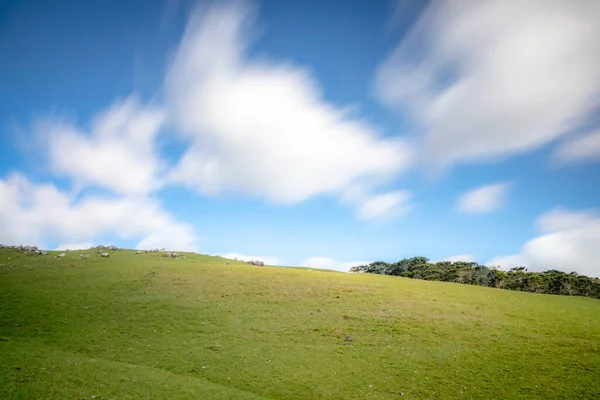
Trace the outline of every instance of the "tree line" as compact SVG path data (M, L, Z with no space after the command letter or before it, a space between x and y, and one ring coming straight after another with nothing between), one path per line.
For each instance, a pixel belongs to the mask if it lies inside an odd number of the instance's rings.
M352 267L350 272L357 272L405 277L416 279L451 282L536 293L592 297L600 299L600 279L577 274L576 272L566 273L556 270L550 270L542 272L528 272L525 267L516 267L504 272L498 267L489 267L473 262L456 262L444 261L432 263L427 257L406 258L394 263L389 263L382 261L377 261L367 265Z

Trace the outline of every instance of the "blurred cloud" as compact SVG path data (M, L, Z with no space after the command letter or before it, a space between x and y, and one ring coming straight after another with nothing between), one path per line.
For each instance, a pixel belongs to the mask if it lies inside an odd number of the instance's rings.
M443 168L455 163L496 159L533 150L567 134L581 125L600 106L600 53L596 49L600 31L600 2L565 0L528 0L516 1L492 0L488 1L448 1L432 2L412 29L378 70L376 77L376 93L385 104L408 111L418 132L422 132L423 157L429 166ZM558 153L567 158L585 153L577 142L573 142Z
M589 225L593 225L597 223L598 216L595 210L591 209L578 211L574 211L564 208L559 207L539 217L536 222L536 226L539 231L543 233L550 233L565 230L577 229Z
M83 250L92 248L95 245L91 242L80 242L78 243L63 243L58 245L55 249L56 250Z
M492 212L502 207L506 201L507 193L511 185L509 182L503 182L499 183L490 184L473 189L461 195L457 201L457 210L462 213L469 214L483 214Z
M410 192L406 190L400 190L382 194L377 194L366 198L362 204L358 207L357 214L358 218L364 220L389 221L402 215L409 211L411 207L409 203L411 196Z
M528 264L526 258L519 254L514 255L502 256L493 258L487 261L486 265L490 267L494 266L495 267L500 267L504 270L510 270L511 268L527 266Z
M79 129L70 122L57 119L47 119L36 126L37 134L48 149L51 171L71 178L77 186L98 186L119 194L134 195L144 195L161 186L159 173L163 167L155 149L156 137L165 120L164 112L156 107L142 107L135 98L130 98L122 102L118 102L95 118L88 133Z
M177 221L163 209L156 199L141 197L111 197L89 196L78 200L72 195L58 189L52 184L35 184L21 174L13 174L5 179L0 179L0 242L8 244L39 243L48 238L62 242L87 243L100 236L109 233L121 238L134 239L139 238L138 248L164 247L174 250L182 250L197 251L199 239L191 225Z
M256 32L253 28L253 9L240 2L195 10L165 82L169 109L174 120L191 144L169 177L172 182L186 185L204 195L232 192L258 197L274 203L294 204L319 195L343 196L348 191L363 193L364 197L354 199L354 205L360 207L375 187L392 179L408 168L412 159L409 145L400 139L384 139L377 130L345 109L338 108L323 99L319 86L307 69L262 59L250 60L245 53Z
M18 172L0 180L0 241L17 244L34 242L39 243L48 240L61 241L60 249L90 248L93 240L107 234L126 239L138 239L137 248L165 247L174 250L198 251L199 238L191 225L180 222L163 209L159 201L150 194L162 186L162 176L167 170L156 149L156 138L166 119L164 111L158 107L141 105L133 96L113 105L95 116L88 130L79 128L69 121L55 117L37 122L35 135L48 153L49 169L53 174L65 176L74 190L60 190L53 184L37 184ZM108 194L90 196L81 191L90 187L106 189Z
M349 272L350 268L354 266L366 265L371 263L371 261L359 261L343 262L333 259L326 257L311 257L304 260L300 265L306 267L324 269L334 270L344 272Z
M440 261L461 262L459 261L468 262L476 262L476 259L474 255L470 254L460 254L448 257L447 257Z
M556 160L563 163L569 163L600 160L600 129L598 131L574 138L561 143L554 154Z
M536 224L543 234L529 241L524 245L519 254L495 258L489 261L486 265L499 265L505 268L510 268L516 266L526 266L532 271L541 271L553 269L569 272L573 271L589 276L600 277L600 266L597 261L600 257L600 216L596 210L587 210L575 211L562 208L558 208L539 217Z

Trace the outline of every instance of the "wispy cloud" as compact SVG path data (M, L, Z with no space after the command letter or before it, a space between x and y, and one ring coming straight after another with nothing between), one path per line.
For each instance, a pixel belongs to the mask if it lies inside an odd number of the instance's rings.
M410 203L411 195L409 191L402 190L386 193L373 195L365 199L359 207L357 211L357 217L363 220L389 221L402 215L409 211L411 207Z
M462 1L432 2L412 29L377 72L376 92L384 103L408 111L412 117L416 131L422 132L424 164L438 168L461 162L495 159L533 150L562 136L581 125L600 104L600 54L596 49L597 39L600 35L600 3L595 1L539 0L507 1L503 0L481 1Z
M144 195L160 186L159 172L162 166L155 148L157 134L165 119L165 113L158 107L143 107L133 97L114 105L96 117L87 132L64 120L46 120L38 124L37 133L48 150L51 170L57 174L66 176L71 179L79 186L98 186L119 194L136 195Z
M474 255L470 254L457 254L459 255L455 255L447 257L441 260L441 261L460 262L458 261L471 262L476 262L476 258Z
M539 217L536 224L543 234L530 240L524 245L519 254L496 258L489 261L487 265L499 265L507 267L525 266L534 271L539 271L555 269L567 272L575 271L590 276L600 277L600 266L597 261L600 257L600 216L596 210L583 210L577 211L560 208L551 211Z
M63 242L90 242L104 234L110 233L122 238L139 239L138 248L164 247L176 250L186 250L197 251L199 238L191 225L177 221L168 212L164 210L156 199L144 197L119 197L89 196L79 199L51 184L37 184L20 174L14 174L5 179L0 179L0 242L9 244L38 243L50 239Z
M459 212L467 214L483 214L492 212L502 207L506 201L508 191L511 185L510 183L506 182L496 183L483 186L470 190L459 197L456 207Z
M205 195L232 192L264 199L274 203L294 204L319 195L339 196L351 189L369 194L373 188L396 177L411 164L409 146L401 139L384 139L377 130L359 117L324 100L319 85L307 69L264 59L250 59L245 53L253 36L253 10L236 2L228 5L218 5L194 14L168 74L166 89L169 107L180 130L185 133L192 143L171 175L172 182L186 185Z
M312 268L335 270L345 272L349 272L351 267L356 266L365 265L371 263L371 261L356 261L344 262L336 260L331 258L325 257L309 257L303 261L300 265Z
M556 160L561 163L570 163L600 160L600 130L597 131L568 140L567 140L560 144L554 154Z
M91 242L80 242L76 243L63 243L56 246L55 250L83 250L92 248L95 245Z
M519 254L514 255L495 257L487 261L486 265L490 267L500 267L505 270L509 270L516 267L528 267L528 262L525 257Z

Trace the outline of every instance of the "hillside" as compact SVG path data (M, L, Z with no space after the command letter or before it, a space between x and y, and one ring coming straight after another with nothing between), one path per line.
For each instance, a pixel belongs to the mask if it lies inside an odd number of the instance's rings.
M259 267L215 257L185 253L186 259L167 259L160 253L135 254L131 251L112 251L109 258L100 258L93 250L70 252L64 257L26 255L6 248L0 252L0 398L165 399L444 399L537 398L592 399L600 393L600 301L588 298L533 294L481 287L367 274L350 274L281 267ZM90 259L79 259L79 253L91 253Z

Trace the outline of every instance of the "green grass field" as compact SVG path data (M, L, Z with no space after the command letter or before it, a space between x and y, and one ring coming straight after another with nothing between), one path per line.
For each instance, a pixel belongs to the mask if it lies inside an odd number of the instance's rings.
M448 399L600 399L600 300L585 298L531 294L482 287L381 276L274 267L259 267L218 258L187 253L185 260L163 258L160 253L134 255L132 251L114 251L109 259L100 258L92 251L68 252L64 259L47 256L30 256L10 250L0 250L0 399ZM93 254L91 259L78 259L80 252Z

